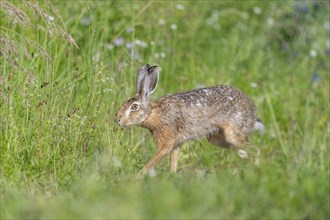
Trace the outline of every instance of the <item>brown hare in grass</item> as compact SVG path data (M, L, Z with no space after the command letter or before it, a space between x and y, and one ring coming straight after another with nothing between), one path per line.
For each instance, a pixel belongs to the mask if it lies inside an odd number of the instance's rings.
M158 83L160 67L146 64L138 70L136 84L136 95L124 103L117 114L116 120L119 125L124 127L134 125L146 128L151 132L158 147L157 151L150 161L143 167L139 174L145 174L161 161L166 155L170 154L170 171L176 172L179 156L180 146L183 142L205 136L211 143L217 146L226 148L233 147L237 148L240 156L244 158L249 156L242 148L247 144L249 136L253 130L263 129L262 122L256 118L256 108L250 99L242 92L236 88L228 85L223 85L201 88L177 94L163 96L154 102L150 102L150 96L155 90Z

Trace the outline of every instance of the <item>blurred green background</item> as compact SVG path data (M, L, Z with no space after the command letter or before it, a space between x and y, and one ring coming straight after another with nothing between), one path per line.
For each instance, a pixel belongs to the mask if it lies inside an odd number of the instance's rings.
M95 219L130 218L297 219L330 219L329 152L329 80L330 32L329 1L312 0L307 1L5 1L0 1L0 149L1 219L76 218ZM259 163L240 159L234 151L213 147L203 139L184 144L179 163L179 171L175 176L168 173L168 157L158 165L155 176L136 181L134 176L154 153L156 147L149 132L140 128L122 129L112 121L121 104L135 94L135 77L137 69L146 62L162 68L158 87L152 98L156 99L165 94L185 91L201 86L231 84L245 92L256 104L258 112L267 129L264 135L256 133L252 136L251 144L260 148Z

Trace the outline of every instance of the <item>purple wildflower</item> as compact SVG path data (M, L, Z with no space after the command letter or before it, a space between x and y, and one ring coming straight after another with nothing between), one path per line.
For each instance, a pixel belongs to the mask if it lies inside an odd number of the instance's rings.
M125 41L123 37L117 37L119 38L115 38L113 42L115 46L119 46L123 45Z

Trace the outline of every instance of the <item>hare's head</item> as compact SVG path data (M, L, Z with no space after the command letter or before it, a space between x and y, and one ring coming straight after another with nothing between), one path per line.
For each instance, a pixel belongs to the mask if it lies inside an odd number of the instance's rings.
M158 81L160 69L158 66L154 66L150 67L150 65L146 64L139 69L137 74L136 85L136 95L132 98L125 102L120 108L117 114L117 123L121 126L125 126L138 125L144 122L148 117L150 113L149 96L155 91Z

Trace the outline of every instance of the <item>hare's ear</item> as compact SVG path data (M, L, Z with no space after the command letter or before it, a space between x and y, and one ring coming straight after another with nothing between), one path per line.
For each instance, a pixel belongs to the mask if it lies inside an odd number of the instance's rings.
M157 66L153 66L148 69L148 73L145 76L143 83L143 87L141 95L144 97L142 98L148 99L151 93L152 94L154 92L157 86L159 77L160 68Z
M143 86L143 82L146 74L148 73L148 68L149 70L150 66L149 64L146 64L139 68L139 69L137 73L136 84L136 92L137 94L141 94Z

